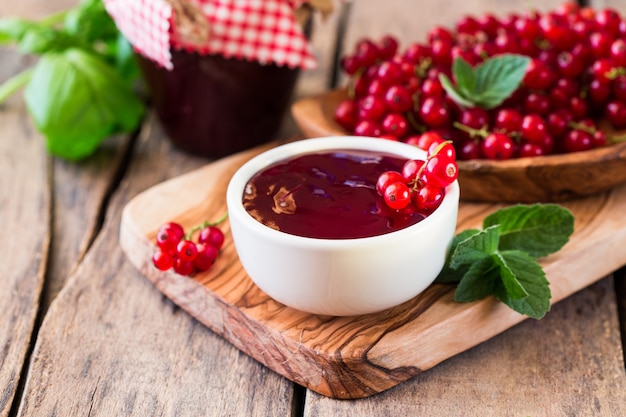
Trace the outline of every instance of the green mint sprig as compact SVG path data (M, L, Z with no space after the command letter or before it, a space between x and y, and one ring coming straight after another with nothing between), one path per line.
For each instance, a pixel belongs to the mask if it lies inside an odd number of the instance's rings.
M484 219L482 229L470 229L463 231L454 237L445 266L435 282L444 283L458 283L454 296L456 302L469 302L479 300L492 295L519 313L537 319L542 318L550 309L551 291L543 269L537 260L561 249L568 241L574 229L574 217L570 211L556 204L536 204L532 205L517 205L498 210Z
M106 11L101 0L83 0L78 6L36 22L19 19L0 19L0 44L16 44L22 53L39 55L40 58L33 68L29 68L0 85L0 104L23 86L26 106L38 130L45 136L47 148L50 153L65 159L78 160L91 155L105 139L116 133L134 131L144 115L144 105L133 89L139 77L139 71L130 45L118 31L113 21Z
M452 74L456 85L444 74L439 75L442 86L451 98L460 105L466 107L478 107L489 109L496 107L512 94L519 86L523 79L530 61L530 57L514 54L502 54L490 58L475 67L473 67L461 57L456 57L452 66Z

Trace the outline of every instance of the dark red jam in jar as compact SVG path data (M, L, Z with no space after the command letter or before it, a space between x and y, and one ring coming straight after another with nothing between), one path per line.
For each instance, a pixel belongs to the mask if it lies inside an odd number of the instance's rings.
M241 151L275 139L288 108L299 73L298 69L235 59L228 59L218 55L201 55L197 53L173 50L172 57L174 68L171 72L138 54L137 58L159 119L169 139L179 148L198 156L217 158Z
M291 234L306 237L328 239L347 239L377 236L405 228L422 220L427 215L414 211L397 211L386 206L381 196L377 193L375 184L380 174L390 170L401 171L406 158L365 151L346 150L305 154L276 163L252 177L247 184L242 199L244 207L253 218L269 227Z

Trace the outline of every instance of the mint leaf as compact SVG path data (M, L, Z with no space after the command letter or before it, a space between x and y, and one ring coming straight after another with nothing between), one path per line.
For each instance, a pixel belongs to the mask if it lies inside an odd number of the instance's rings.
M524 298L514 299L508 291L496 291L494 296L514 310L520 313L536 319L542 318L550 309L551 292L549 286L549 282L546 278L543 270L536 260L524 252L515 250L510 250L501 252L501 257L505 260L506 264L528 295Z
M439 79L444 89L451 98L458 104L462 106L469 107L475 107L475 103L469 98L467 98L463 92L458 90L449 78L445 74L441 73L439 75Z
M83 158L92 153L104 139L115 133L131 131L137 126L143 114L143 106L125 81L117 74L113 68L92 54L79 49L69 49L61 53L49 53L44 55L37 64L25 92L26 103L37 127L46 137L48 149L54 155L73 160Z
M519 313L538 319L544 316L550 309L551 292L544 271L535 258L558 250L568 241L573 229L574 218L568 210L555 204L537 204L533 205L518 205L498 210L484 219L482 230L469 229L456 235L451 244L451 249L441 273L436 282L459 282L455 294L455 300L461 302L473 301L492 295Z
M477 80L476 73L471 65L465 60L459 56L453 61L452 72L459 89L460 93L462 93L464 97L470 97L476 89Z
M474 229L467 229L454 236L449 250L447 256L446 262L443 269L434 282L443 283L459 282L469 268L461 266L454 269L450 267L450 259L459 243L480 232L480 230Z
M516 273L508 263L509 261L503 253L499 252L492 255L493 260L499 267L501 280L506 292L508 298L516 300L522 299L528 296L528 294L522 285L518 280Z
M499 279L498 268L491 257L485 255L485 257L470 265L459 283L454 296L455 301L462 302L470 302L482 299L494 293L495 287Z
M518 88L524 77L530 58L525 56L513 54L505 54L503 55L498 55L486 60L475 68L475 74L476 82L475 87L472 91L472 95L479 106L488 109L498 106Z
M453 100L464 107L480 107L486 109L497 107L517 89L523 80L530 58L522 55L510 54L502 54L487 59L474 68L461 57L456 57L453 63L452 73L457 85L453 84L447 76L440 74L439 78L443 87Z
M543 257L560 250L568 241L574 229L574 218L570 211L556 204L535 204L533 205L519 205L499 210L484 219L483 227L487 228L496 225L500 226L500 237L499 250L505 250L516 249L524 251L535 257Z
M450 259L450 267L454 269L462 265L473 263L482 259L496 252L498 247L500 230L498 225L494 225L479 232L460 242L457 246Z

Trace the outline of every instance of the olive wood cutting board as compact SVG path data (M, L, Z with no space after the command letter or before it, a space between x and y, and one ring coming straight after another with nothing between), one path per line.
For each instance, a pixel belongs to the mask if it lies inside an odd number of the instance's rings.
M188 228L207 220L217 220L226 210L225 193L229 179L238 167L257 153L276 144L274 143L219 160L192 172L157 185L136 196L125 206L121 222L120 243L130 261L168 298L239 349L281 375L322 395L342 399L366 397L386 390L500 333L526 318L491 298L466 304L453 301L454 286L435 284L413 299L397 307L375 314L350 317L333 317L308 314L287 307L271 299L251 281L239 262L227 221L221 226L226 235L225 244L213 268L192 278L156 270L151 263L155 235L160 225L168 221L176 221ZM605 193L560 203L571 210L575 217L575 231L571 239L561 251L540 261L550 282L554 303L591 284L626 264L626 221L622 212L626 204L626 185ZM457 230L479 227L484 217L502 205L461 202Z

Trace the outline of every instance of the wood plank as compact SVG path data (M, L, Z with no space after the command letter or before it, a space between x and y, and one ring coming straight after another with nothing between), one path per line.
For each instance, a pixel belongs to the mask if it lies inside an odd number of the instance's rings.
M290 309L270 299L251 282L240 265L226 225L227 244L213 269L191 280L158 271L151 265L152 241L159 226L169 220L177 221L187 227L220 217L225 209L224 197L228 179L240 164L259 150L252 150L220 161L151 188L131 201L124 211L120 235L121 244L132 262L170 298L236 346L277 372L323 395L341 398L360 398L388 389L437 364L498 334L523 320L521 316L492 299L470 304L454 303L450 287L435 285L414 299L398 307L378 314L348 318L319 317ZM554 303L600 279L626 263L626 254L612 249L626 243L626 228L620 210L626 202L626 185L609 193L563 203L576 217L576 230L569 243L557 254L545 259L543 264L552 288ZM463 203L460 207L458 229L478 227L484 216L500 205ZM195 193L182 195L175 205L167 203L179 189L195 189Z
M0 307L3 313L0 322L0 359L0 417L9 415L21 377L23 366L29 350L38 310L38 303L43 285L50 235L50 189L47 158L40 137L34 129L25 111L23 103L19 98L13 98L0 107L0 208L4 238L0 240L0 251L3 261L2 286L0 290ZM12 50L0 50L0 82L21 69L24 65Z
M605 279L555 305L550 313L540 321L527 321L484 343L447 361L407 382L379 395L354 402L337 401L314 393L307 394L304 417L354 414L365 417L388 415L407 415L424 417L463 416L501 417L505 416L564 417L576 416L585 417L618 417L626 414L626 378L619 348L619 332L615 312L615 300L611 279Z
M292 407L293 385L239 352L165 298L127 262L118 244L118 232L122 207L137 193L159 182L205 164L206 160L190 157L172 149L153 118L146 124L127 175L111 202L104 228L51 307L42 325L32 358L32 365L19 415L169 415L186 416L209 415L248 415L253 416L288 415ZM171 196L173 202L189 194L194 194L194 190L178 190Z

